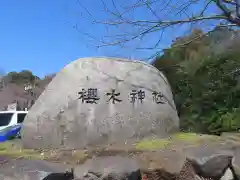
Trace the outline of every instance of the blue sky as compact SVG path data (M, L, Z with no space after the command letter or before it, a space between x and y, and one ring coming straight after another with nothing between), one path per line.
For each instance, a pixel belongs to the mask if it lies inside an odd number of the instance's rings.
M72 18L66 9L65 2L60 0L43 0L39 1L25 0L3 0L1 4L0 19L1 24L0 35L0 50L1 68L8 72L9 71L18 71L24 69L28 69L40 76L57 71L71 61L81 57L97 55L97 52L91 50L83 44L77 32L72 27L72 25L67 23Z
M100 0L81 0L81 2L85 7L90 8L93 17L89 17L87 12L77 3L77 0L30 0L2 0L0 10L0 20L1 24L0 33L0 69L2 69L6 72L13 71L19 71L25 69L31 70L40 77L50 73L56 72L72 61L78 58L92 56L109 56L132 57L136 59L142 59L154 54L157 50L145 51L147 50L135 51L133 49L114 47L97 49L89 39L72 27L77 24L78 28L97 37L101 37L105 30L103 26L93 26L91 22L93 22L87 18L97 18L104 19L106 16L105 12L100 8ZM168 46L173 38L173 32L181 33L181 28L178 28L176 32L176 28L170 32L166 33L161 43L161 47ZM153 36L146 41L139 40L134 44L144 44L148 45L152 40ZM138 12L136 15L143 19L147 16L147 13ZM110 0L106 0L105 2L111 2Z

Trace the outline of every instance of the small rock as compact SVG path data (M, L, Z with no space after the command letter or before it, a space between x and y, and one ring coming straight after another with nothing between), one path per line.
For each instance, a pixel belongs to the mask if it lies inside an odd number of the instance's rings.
M218 180L223 179L227 177L227 179L231 179L230 177L232 176L234 180L236 179L236 180L238 179L236 174L233 168L232 162L233 156L227 155L217 155L204 162L206 163L201 164L196 161L197 160L192 159L190 160L192 165L193 166L195 171L200 177L207 178L216 179Z
M211 158L203 164L201 164L194 160L192 160L192 165L193 165L195 170L197 174L199 174L203 177L207 177L216 178L220 179L224 174L226 170L229 166L231 164L232 156L219 155Z
M82 165L75 167L75 168L74 172L76 177L80 180L95 180L101 178L99 179L106 180L110 179L117 180L141 180L141 176L140 169L136 161L130 158L117 156L110 156L106 157L99 157L92 159L88 160Z
M231 170L231 169L228 168L225 173L221 178L221 180L233 180L234 179L233 174Z
M72 168L71 171L72 172L65 171L67 172L59 173L51 173L42 179L43 180L73 180L74 178L74 173Z

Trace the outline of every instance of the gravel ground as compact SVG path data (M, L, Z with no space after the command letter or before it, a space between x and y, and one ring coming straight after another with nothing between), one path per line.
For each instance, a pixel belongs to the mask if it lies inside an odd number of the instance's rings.
M210 143L201 144L194 146L177 145L173 148L169 149L160 150L152 152L147 151L133 154L129 154L125 151L124 153L118 152L117 154L124 156L128 155L138 160L140 166L144 169L151 168L149 169L160 168L164 168L170 172L178 172L180 169L184 161L186 156L191 156L203 161L207 157L217 154L234 154L234 163L238 173L239 172L240 162L240 145L231 143L212 143L208 142ZM61 157L59 160L59 163L55 163L41 160L33 160L15 159L3 156L0 156L0 179L3 180L40 180L50 172L61 172L71 168L70 166L60 162L61 162ZM104 156L112 155L112 152L104 152ZM19 145L21 144L20 140L15 142ZM68 157L64 157L65 160ZM101 155L100 153L96 155Z
M0 157L1 161L0 174L1 179L18 180L24 179L25 180L40 180L48 174L48 173L53 172L62 172L71 167L68 166L63 164L57 163L53 163L40 160L33 160L15 159L11 159L3 157Z

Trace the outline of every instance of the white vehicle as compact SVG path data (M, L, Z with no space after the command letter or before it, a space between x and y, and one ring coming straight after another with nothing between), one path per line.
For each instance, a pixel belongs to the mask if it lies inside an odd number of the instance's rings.
M20 124L22 124L26 115L27 115L28 111L0 111L0 131L1 131L8 127Z

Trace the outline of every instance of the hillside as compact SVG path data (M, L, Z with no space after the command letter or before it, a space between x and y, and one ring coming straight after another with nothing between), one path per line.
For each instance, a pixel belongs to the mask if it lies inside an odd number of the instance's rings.
M20 72L11 72L7 74L2 76L0 80L0 110L6 110L6 109L9 104L16 103L17 101L19 110L23 110L26 108L30 108L32 104L33 104L43 91L47 84L51 81L54 76L55 75L52 75L46 76L42 79L32 74L32 72L27 70L24 70ZM24 88L28 86L31 86L32 88L28 90Z
M239 71L240 67L240 54L239 50L240 40L240 31L233 30L228 28L217 28L207 36L203 36L203 32L200 30L194 30L190 35L176 39L170 48L165 51L164 54L156 59L154 66L163 71L166 75L172 87L173 92L181 123L181 129L184 131L191 131L204 133L219 134L225 131L239 131L240 127L240 75ZM195 42L188 41L193 38L197 39Z

